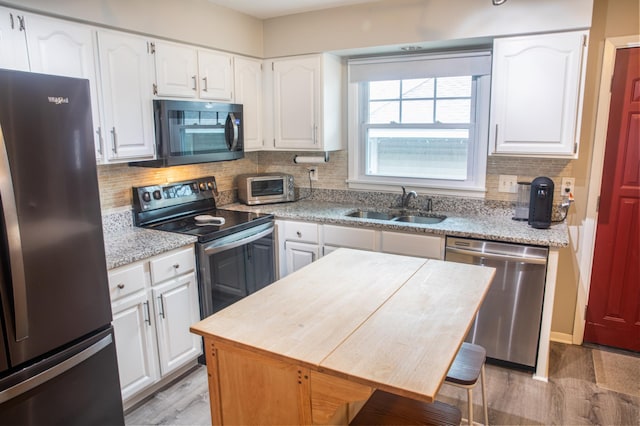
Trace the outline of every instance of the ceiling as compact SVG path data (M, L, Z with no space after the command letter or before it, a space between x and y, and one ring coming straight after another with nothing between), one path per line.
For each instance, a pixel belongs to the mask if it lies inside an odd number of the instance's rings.
M374 2L379 0L208 0L212 3L261 19L266 19L299 13L350 5L357 4Z

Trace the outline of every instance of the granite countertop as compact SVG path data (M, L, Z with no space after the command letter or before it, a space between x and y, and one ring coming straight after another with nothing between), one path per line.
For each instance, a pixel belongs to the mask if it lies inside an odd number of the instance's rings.
M296 202L258 206L248 206L238 203L222 205L218 208L233 210L259 212L274 214L277 219L293 220L410 233L465 237L552 247L557 248L569 246L569 236L566 222L554 223L549 229L534 229L525 222L511 220L512 212L504 209L484 210L480 211L471 209L466 212L437 210L432 213L447 216L445 220L436 224L424 224L406 223L349 217L345 214L358 210L377 210L373 207L357 203L303 200ZM103 217L105 249L107 268L112 269L141 260L187 245L195 243L197 238L190 236L135 227L131 222L131 210L125 210Z
M196 237L135 227L132 223L130 209L114 214L103 216L103 222L106 263L109 270L151 257L181 247L197 242Z
M404 223L349 217L345 215L356 210L375 210L374 208L354 203L335 203L323 201L302 201L289 203L251 206L236 203L219 207L223 209L271 213L278 219L287 219L304 221L403 232L465 237L552 247L557 248L569 246L569 236L566 222L554 223L549 229L536 229L529 226L526 221L513 221L511 211L498 209L494 211L470 212L466 213L462 212L434 211L434 214L448 216L445 220L436 224L424 224Z

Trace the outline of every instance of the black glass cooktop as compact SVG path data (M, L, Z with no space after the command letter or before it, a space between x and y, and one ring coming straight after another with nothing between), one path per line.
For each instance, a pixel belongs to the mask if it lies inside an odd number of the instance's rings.
M204 242L223 237L232 233L241 231L273 220L273 215L269 214L237 211L218 209L199 211L197 214L192 214L159 222L145 226L146 228L196 236L199 242ZM221 224L217 218L223 218L225 223Z

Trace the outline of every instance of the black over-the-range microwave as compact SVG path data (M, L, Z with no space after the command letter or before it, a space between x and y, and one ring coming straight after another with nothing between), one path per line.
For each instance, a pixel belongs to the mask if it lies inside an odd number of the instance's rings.
M244 157L243 136L243 110L242 105L236 104L190 101L162 100L153 100L157 156L155 160L130 162L128 165L148 167L162 167L239 159Z

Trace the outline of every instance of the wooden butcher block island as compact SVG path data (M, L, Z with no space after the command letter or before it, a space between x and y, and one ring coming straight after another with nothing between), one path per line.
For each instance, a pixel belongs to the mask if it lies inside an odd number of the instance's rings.
M374 390L378 389L428 402L433 401L487 291L495 273L493 268L348 249L340 249L192 326L191 331L204 337L213 424L347 424Z

